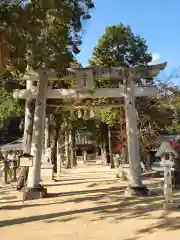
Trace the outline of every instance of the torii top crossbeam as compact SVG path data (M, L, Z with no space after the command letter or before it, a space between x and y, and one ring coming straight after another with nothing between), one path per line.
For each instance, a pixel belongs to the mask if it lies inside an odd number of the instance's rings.
M52 70L47 73L49 80L59 80L67 78L76 78L76 89L54 89L48 88L47 93L47 99L60 99L62 98L67 99L74 99L93 98L91 99L100 98L115 98L124 97L125 90L125 86L123 84L116 88L98 88L94 89L93 84L94 78L106 78L123 80L129 78L130 78L136 82L141 79L151 79L157 76L161 70L165 69L166 63L155 65L142 67L124 68L123 67L117 68L81 68L69 69L65 75L60 77L56 72ZM157 93L157 87L149 87L145 86L141 87L134 84L134 95L139 97L144 96L155 96ZM26 99L29 98L36 98L37 94L37 90L35 86L34 88L28 89L15 90L13 96L16 98ZM28 69L28 73L25 74L23 78L25 80L38 81L38 74L32 70Z
M140 68L139 66L133 67L120 67L116 68L112 67L112 68L97 67L79 68L75 68L67 69L67 70L64 76L62 76L58 73L53 70L49 70L48 73L49 79L55 80L67 78L73 78L75 79L77 75L77 72L84 71L92 71L95 78L101 77L119 79L124 79L128 76L134 77L136 79L148 79L156 77L159 73L161 71L166 67L167 63L167 62L155 65L141 66ZM29 68L28 68L22 79L24 80L39 81L38 76L36 72Z

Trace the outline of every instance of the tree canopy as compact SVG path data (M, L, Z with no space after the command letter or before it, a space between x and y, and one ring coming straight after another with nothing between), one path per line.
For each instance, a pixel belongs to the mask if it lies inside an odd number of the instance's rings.
M98 43L93 52L92 57L89 61L91 65L101 67L113 67L128 66L143 65L147 65L152 59L151 53L148 53L148 47L144 38L140 37L139 35L135 35L132 31L130 26L126 26L122 24L118 24L106 28L104 33L102 37L100 38ZM113 126L119 122L120 112L119 114L119 109L114 109L108 108L110 109L103 109L101 112L102 121L106 122L109 126ZM105 87L113 87L113 85L118 88L118 81L109 80L111 81L98 80L99 82L98 84Z
M23 115L23 111L21 106L18 102L18 101L13 98L12 94L6 87L4 83L5 82L0 82L0 128L1 130L5 123L7 126L7 122L9 118L15 117Z
M27 63L35 69L45 63L47 68L52 68L61 69L67 66L73 58L73 54L79 52L79 47L81 43L81 32L84 20L89 19L90 17L90 11L94 6L92 0L69 0L65 1L43 0L19 1L21 0L7 1L3 0L0 4L0 21L1 19L0 30L1 56L1 70L9 65L22 73L26 68Z
M84 22L91 17L91 9L94 7L93 0L69 0L65 1L47 0L2 0L0 3L0 76L7 80L7 74L11 79L15 76L21 76L25 71L28 65L32 67L35 70L41 67L54 68L59 75L63 72L64 68L68 67L72 64L78 64L75 60L75 54L79 53L82 39L82 30L84 26ZM18 116L20 108L21 108L13 98L11 92L12 91L6 91L4 86L0 86L1 96L0 107L2 125L9 115ZM63 83L67 85L72 83Z
M166 128L168 131L173 132L180 132L180 89L176 87L172 89L172 94L171 96L166 103L166 107L173 112L172 113L170 116L171 120L171 124L167 125Z
M92 58L89 63L92 65L110 67L128 66L143 65L147 65L152 60L152 56L148 52L148 47L146 43L145 39L140 36L133 33L130 26L125 26L122 24L117 24L119 25L114 25L106 28L104 34L99 40L98 45L94 49Z
M105 67L124 67L141 66L141 65L145 66L149 64L152 60L152 56L148 51L148 46L144 38L140 36L133 33L130 26L126 26L122 24L118 24L113 26L107 27L103 35L99 40L98 44L94 49L92 57L90 60L90 64L94 66ZM157 137L157 132L164 130L166 125L170 123L171 120L168 117L170 113L165 106L161 104L161 98L152 98L142 97L140 98L136 98L136 105L138 112L138 123L141 140L146 144L154 141ZM124 110L110 108L101 110L101 120L107 124L112 127L116 125L121 125L120 129L123 133L125 130L125 119ZM100 79L97 84L106 87L118 87L118 82L113 80L105 81ZM108 102L108 98L102 101Z

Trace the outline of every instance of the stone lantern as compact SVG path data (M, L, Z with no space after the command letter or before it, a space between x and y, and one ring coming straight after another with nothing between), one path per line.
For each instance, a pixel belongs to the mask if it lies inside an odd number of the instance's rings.
M176 149L176 145L173 145L171 142L165 141L161 143L160 147L157 152L156 155L156 157L160 157L161 159L161 161L174 161L174 158L175 160L178 156L178 153Z
M174 202L173 200L172 189L172 175L171 173L173 169L172 167L173 167L175 163L175 159L178 157L178 153L176 150L176 145L174 145L170 142L162 142L159 149L156 154L156 156L161 158L161 165L163 166L164 170L164 191L165 201L164 206L166 209L170 207L171 207Z

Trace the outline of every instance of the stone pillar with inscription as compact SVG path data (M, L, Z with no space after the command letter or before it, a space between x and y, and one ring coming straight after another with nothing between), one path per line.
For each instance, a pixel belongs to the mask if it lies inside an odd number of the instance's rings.
M172 189L172 177L171 170L174 164L173 161L169 160L162 160L161 164L164 168L164 191L165 201L164 206L165 208L169 208L174 202L173 200Z

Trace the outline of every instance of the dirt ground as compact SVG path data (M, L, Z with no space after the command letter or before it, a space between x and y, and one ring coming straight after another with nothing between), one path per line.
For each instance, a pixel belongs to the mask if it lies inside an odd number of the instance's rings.
M81 166L71 170L64 170L60 181L56 182L45 182L48 189L49 197L41 200L27 201L23 204L22 201L22 193L16 192L13 186L4 187L0 186L0 240L19 240L23 239L30 240L47 240L51 239L56 240L102 240L133 240L142 239L151 240L172 238L173 240L180 239L180 210L163 210L163 198L162 193L155 197L135 198L124 198L124 190L127 183L115 178L115 170L111 170L109 167L89 165L90 166ZM160 191L160 179L144 180L149 187ZM175 194L175 198L178 198L179 194Z

